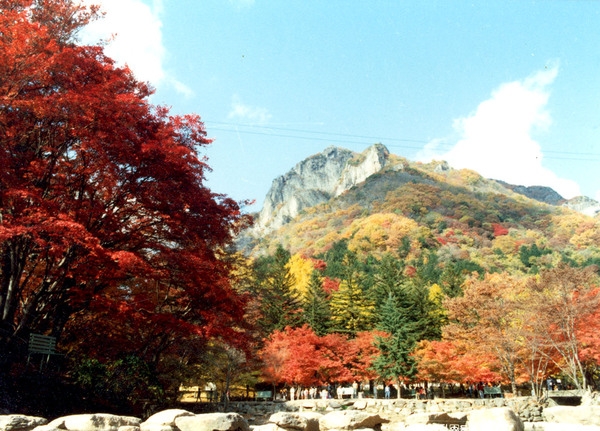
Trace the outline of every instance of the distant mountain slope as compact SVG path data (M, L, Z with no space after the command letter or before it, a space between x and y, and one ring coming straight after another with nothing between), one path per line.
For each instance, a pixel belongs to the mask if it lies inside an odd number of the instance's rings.
M540 186L529 186L529 187L517 185L512 185L502 181L497 180L501 185L515 192L523 195L535 200L553 205L560 205L565 203L567 201L563 197L550 187Z
M381 249L393 248L391 238L401 234L423 242L433 241L438 247L446 242L445 237L455 238L460 231L462 240L478 247L489 247L500 234L505 235L512 229L515 249L505 248L512 253L522 245L552 241L562 249L587 243L583 237L575 237L579 225L587 223L585 216L574 215L568 208L574 208L592 215L599 204L588 197L567 201L552 189L545 187L522 187L484 178L474 171L453 169L445 162L417 163L392 154L380 143L359 154L340 148L332 147L299 163L288 173L274 180L254 228L245 232L240 238L240 245L248 253L259 253L280 242L294 252L301 251L309 255L324 251L335 241L343 239L359 242L362 235L366 242L356 247L377 248L373 235L379 237ZM569 232L565 233L562 216L568 220ZM591 219L588 224L595 226L597 220ZM584 237L596 237L594 232Z

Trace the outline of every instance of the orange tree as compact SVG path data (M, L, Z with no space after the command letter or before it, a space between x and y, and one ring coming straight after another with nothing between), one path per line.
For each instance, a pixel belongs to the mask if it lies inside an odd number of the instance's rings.
M520 279L504 274L489 274L482 280L469 279L464 288L464 296L449 299L444 303L448 310L448 323L443 329L443 338L479 358L492 357L498 369L512 384L514 392L517 382L527 380L531 382L534 393L540 396L544 378L561 371L579 388L587 387L585 361L593 364L600 344L596 336L597 322L596 318L600 308L600 290L597 285L597 277L592 268L580 269L562 264L555 268L544 270L537 276L526 279Z
M352 373L353 380L358 382L371 381L379 378L373 367L374 362L379 354L379 350L376 346L378 338L388 335L381 331L374 330L359 332L356 337L350 340L345 351L349 359L348 363Z
M424 340L418 343L413 355L417 363L418 372L416 377L420 380L441 383L498 382L502 376L493 370L497 362L493 355L469 352L463 344L446 341L434 341ZM445 396L444 385L442 385L442 396Z
M561 263L558 267L541 272L539 277L531 279L528 285L531 295L527 307L534 317L530 321L531 331L537 335L536 340L551 352L547 356L579 388L585 389L588 385L584 361L594 360L600 348L600 341L597 336L598 324L597 316L600 312L600 289L598 285L598 279L593 267L583 269L570 267Z
M418 371L417 376L418 380L440 383L453 383L462 382L467 380L458 369L457 364L458 355L452 343L445 341L434 341L424 340L418 343L413 355L417 362ZM443 384L441 389L444 390Z
M476 363L482 370L499 371L511 383L513 392L516 392L516 385L521 374L521 355L525 345L523 336L519 333L521 317L517 315L516 300L522 281L505 274L489 274L482 280L471 278L463 285L464 295L448 299L443 303L448 312L448 323L443 329L443 340L452 342L455 346L472 355L473 363L468 367L472 368Z

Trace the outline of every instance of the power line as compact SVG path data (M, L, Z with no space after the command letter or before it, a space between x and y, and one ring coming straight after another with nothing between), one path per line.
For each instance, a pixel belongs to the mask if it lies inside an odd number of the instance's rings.
M272 130L320 135L331 136L336 136L363 139L394 141L403 142L428 143L429 141L415 139L401 138L396 138L350 134L327 132L322 132L310 130L266 126L262 126L249 124L239 124L223 122L207 121L205 123L219 124L219 125L235 127L245 127L268 130ZM227 130L225 129L216 129L219 130Z
M405 143L413 143L426 144L432 142L427 140L406 138L399 138L353 134L330 132L326 132L304 129L289 128L224 122L214 121L205 121L205 124L213 124L225 127L211 127L211 130L233 133L256 135L283 138L347 144L372 144L376 142L385 142L386 147L416 150L422 150L423 146L393 144L394 142ZM578 161L593 162L600 161L600 153L550 150L544 150L543 155L545 159L572 161ZM436 148L442 150L447 149L451 149L454 145L448 142L441 141L436 143ZM286 132L288 133L272 133L269 131ZM361 140L368 140L367 142Z
M312 136L290 135L275 133L269 133L265 132L241 130L237 130L218 128L212 128L212 130L225 131L223 132L246 134L259 135L273 137L308 140L313 141L320 141L336 143L353 144L370 144L374 143L373 141L369 142L361 141L354 141L346 139L337 139ZM391 144L393 145L385 145L391 147L397 147L415 149L422 149L422 146L414 146Z
M221 127L211 127L211 130L233 133L246 134L295 139L347 144L372 144L376 142L386 142L386 147L422 150L423 146L417 146L390 144L387 142L398 142L427 144L429 141L415 139L360 135L317 131L288 128L229 123L223 122L205 121L205 124L216 124L226 126L230 126L225 128ZM270 130L294 133L298 133L301 135L295 134L269 133ZM443 142L437 144L440 146L446 146L451 149L451 145ZM359 141L355 139L363 139L368 141ZM252 130L244 130L249 127ZM309 135L314 136L303 136L302 134ZM349 138L354 140L344 139L341 138Z

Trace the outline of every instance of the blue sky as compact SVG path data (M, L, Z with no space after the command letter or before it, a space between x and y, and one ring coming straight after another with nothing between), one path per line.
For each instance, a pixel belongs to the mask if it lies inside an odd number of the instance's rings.
M254 199L258 203L247 210L259 210L273 179L283 174L301 160L334 144L359 152L379 141L393 153L416 161L447 160L452 167L473 169L485 176L518 184L551 186L568 199L581 194L600 199L600 1L491 1L221 0L85 0L102 5L107 15L81 35L86 43L113 35L106 52L121 63L127 63L141 80L150 81L157 90L152 102L171 107L173 113L199 113L214 143L204 151L213 170L208 176L208 186L237 200Z

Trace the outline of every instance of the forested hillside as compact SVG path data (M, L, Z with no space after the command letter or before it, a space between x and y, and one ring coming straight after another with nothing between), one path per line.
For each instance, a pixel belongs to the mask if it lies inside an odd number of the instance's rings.
M443 163L420 164L398 159L392 161L387 169L370 177L344 194L329 201L304 210L297 218L280 229L251 243L245 251L257 255L272 252L279 245L290 251L305 256L319 256L331 249L334 243L344 240L348 245L348 249L364 257L368 255L378 258L387 253L400 258L399 250L410 246L404 261L434 252L439 259L440 269L455 261L470 261L490 272L503 271L529 273L554 265L561 260L584 266L595 262L600 256L600 250L597 246L600 235L598 219L589 217L561 206L549 205L526 197L512 191L499 182L483 178L474 171L451 169Z
M265 343L263 371L274 382L303 385L330 380L345 381L371 379L396 382L439 381L502 381L514 385L527 381L538 394L542 377L560 376L572 386L583 387L595 379L599 344L589 331L598 313L598 275L600 227L598 220L561 206L536 201L511 190L519 188L483 178L474 171L452 169L444 163L418 164L390 155L386 168L331 200L302 210L296 218L279 229L260 238L245 239L255 277L251 288L256 322ZM321 364L334 361L339 368L334 372L307 360ZM299 351L297 345L313 345L309 353ZM273 352L294 351L285 359ZM553 193L536 188L560 203ZM308 376L301 372L307 369L313 370Z

